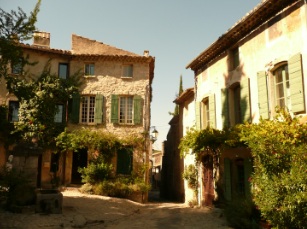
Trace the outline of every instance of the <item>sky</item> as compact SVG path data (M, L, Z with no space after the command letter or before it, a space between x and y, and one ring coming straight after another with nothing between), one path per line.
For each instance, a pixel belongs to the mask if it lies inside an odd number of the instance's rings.
M256 6L260 4L261 0L184 0L53 0L42 0L41 6L36 25L37 29L41 31L50 32L51 41L50 48L71 50L71 34L75 34L95 40L125 50L142 55L144 50L149 50L151 56L155 57L155 67L153 85L153 97L151 107L151 124L159 132L158 139L153 145L154 149L160 150L163 142L166 138L170 126L168 124L172 117L169 113L174 111L175 106L174 101L179 90L180 76L182 76L183 89L194 87L194 72L190 69L185 69L188 64ZM20 6L27 15L33 10L37 0L0 0L0 8L6 11L17 10ZM27 43L32 44L32 40Z

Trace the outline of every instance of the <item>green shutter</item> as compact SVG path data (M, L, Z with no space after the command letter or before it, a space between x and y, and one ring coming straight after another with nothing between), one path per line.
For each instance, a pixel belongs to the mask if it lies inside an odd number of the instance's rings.
M252 173L252 159L250 158L245 158L244 161L244 182L245 192L245 196L248 197L251 195L251 187L249 179Z
M120 149L117 153L117 174L131 174L133 163L133 153L131 148L122 148L124 149Z
M118 96L116 95L111 95L111 123L118 123Z
M137 95L135 96L134 97L133 102L134 108L133 113L134 111L134 124L136 125L141 124L142 114L142 97Z
M301 54L296 54L289 59L288 64L289 73L290 89L291 93L290 98L291 96L291 102L292 112L294 113L303 112L305 109L304 95L303 82L302 70L301 61Z
M79 119L80 105L80 95L78 94L73 94L72 109L71 118L71 122L74 123L79 123Z
M221 114L222 116L223 128L228 128L230 126L229 121L229 117L228 100L228 90L229 89L225 88L221 90L221 94L222 110L222 114Z
M249 83L249 78L247 77L241 81L240 103L241 115L240 113L243 123L245 122L249 122L251 121L250 108L250 100Z
M209 110L210 126L212 128L216 128L216 118L215 103L215 95L213 94L209 96Z
M100 124L103 122L103 103L104 99L103 95L99 94L97 96L96 94L95 101L95 123Z
M231 160L227 158L224 158L224 188L225 186L224 195L225 199L229 201L232 199L231 181Z
M62 119L62 123L65 124L66 124L66 110L67 106L63 104L63 108Z
M201 102L196 101L195 104L195 118L196 126L196 130L200 130L201 128L201 112L200 114L201 110Z
M261 71L257 73L258 89L258 99L259 115L264 119L268 119L269 117L269 109L268 96L267 79L265 71Z

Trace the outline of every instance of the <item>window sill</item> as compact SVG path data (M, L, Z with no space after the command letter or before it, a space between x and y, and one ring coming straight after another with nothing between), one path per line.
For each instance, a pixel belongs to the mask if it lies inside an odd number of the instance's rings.
M121 79L132 79L134 77L129 77L121 76Z
M85 80L86 79L89 79L96 78L96 75L84 75Z

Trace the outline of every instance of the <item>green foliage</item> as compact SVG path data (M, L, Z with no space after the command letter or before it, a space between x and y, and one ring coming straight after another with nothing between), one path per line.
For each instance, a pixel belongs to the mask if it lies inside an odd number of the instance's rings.
M113 169L112 165L107 164L103 162L98 163L94 163L92 162L86 167L82 168L78 168L78 172L81 173L82 182L92 184L98 183L110 178L112 174Z
M15 132L20 133L25 141L29 141L33 138L37 138L40 145L47 145L54 144L53 139L64 130L65 123L57 124L54 122L54 118L57 112L57 104L66 104L66 103L73 93L78 92L78 88L80 85L79 77L78 73L71 77L70 82L65 81L50 73L50 64L49 61L40 76L37 80L28 80L25 78L20 79L11 77L7 80L7 89L16 96L20 102L19 115L19 120L15 125Z
M37 20L37 15L39 11L41 1L39 0L38 1L34 9L28 17L20 7L17 12L12 10L10 13L0 9L0 56L1 54L0 63L0 78L3 76L8 78L8 64L12 63L16 63L21 61L23 65L27 64L27 59L23 56L22 49L17 43L30 39L36 29L35 24Z
M254 173L252 177L252 183L253 187L252 192L255 203L259 208L264 218L277 228L304 228L307 217L307 178L306 174L307 162L307 125L299 123L298 119L292 119L287 112L280 110L274 120L260 120L260 124L247 124L242 127L241 140L246 143L251 150L254 160Z
M93 153L98 152L100 157L104 162L108 162L114 155L114 154L122 145L118 137L112 134L101 131L94 131L87 129L83 129L75 130L69 133L65 128L64 132L63 132L56 137L56 145L63 153L67 150L73 151L77 151L78 149L87 148L89 152Z
M187 180L189 187L193 189L196 194L197 194L198 184L198 171L195 166L195 165L190 164L184 171L182 175L183 179Z
M146 184L143 180L137 178L129 177L118 177L117 179L113 180L106 180L97 184L93 186L93 192L98 195L102 195L109 196L113 197L126 198L130 196L134 193L142 193L146 192L150 190L151 186Z
M199 155L204 152L210 153L214 156L218 157L221 150L228 147L234 147L240 145L238 134L238 129L224 130L220 130L212 128L207 128L199 131L192 128L187 133L181 140L179 147L180 151L183 156L191 150L191 151L197 155L196 159L199 159Z
M260 220L260 214L259 210L257 210L255 205L251 199L249 199L242 197L235 197L231 202L227 203L227 204L224 210L225 215L228 222L231 227L238 229L247 229L245 228L253 229L257 229L259 228L258 224Z

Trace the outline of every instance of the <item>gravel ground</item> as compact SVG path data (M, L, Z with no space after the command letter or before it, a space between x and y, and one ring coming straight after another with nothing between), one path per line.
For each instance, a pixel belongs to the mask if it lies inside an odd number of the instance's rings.
M155 202L156 203L141 204L129 200L102 196L83 194L79 192L77 188L69 188L63 191L63 201L62 214L39 214L34 212L34 207L27 209L21 214L6 212L0 212L0 229L60 229L83 228L87 229L112 228L117 229L144 228L148 229L163 228L206 228L210 229L221 228L229 228L224 218L219 210L214 210L207 208L190 208L184 204Z

